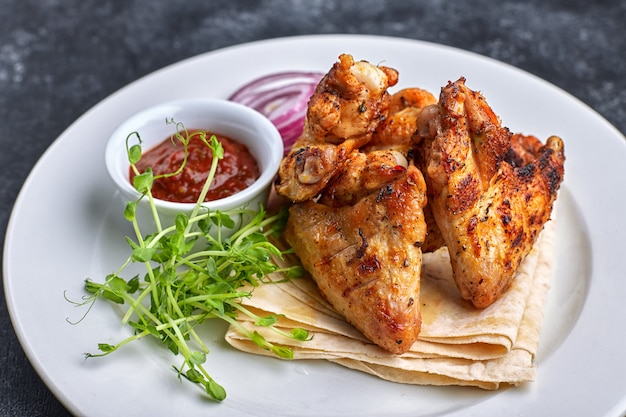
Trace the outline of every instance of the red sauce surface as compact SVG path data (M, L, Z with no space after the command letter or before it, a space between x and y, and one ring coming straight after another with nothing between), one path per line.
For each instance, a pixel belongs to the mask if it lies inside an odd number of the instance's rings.
M213 158L211 149L199 139L198 135L193 130L188 132L191 137L188 147L188 158L183 170L179 175L154 180L152 191L153 196L158 199L176 202L192 203L196 202L207 179ZM257 162L245 145L224 136L216 135L224 149L224 158L218 162L217 171L205 200L210 201L226 197L236 193L250 186L260 175ZM151 166L154 175L173 173L180 167L184 159L184 147L179 141L175 144L168 138L160 144L144 153L136 166L141 173ZM134 173L130 170L130 179L132 184ZM207 139L211 138L211 133L207 132Z

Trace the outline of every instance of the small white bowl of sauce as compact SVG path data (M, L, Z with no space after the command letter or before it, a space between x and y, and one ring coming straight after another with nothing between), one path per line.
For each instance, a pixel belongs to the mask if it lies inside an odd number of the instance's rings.
M214 134L224 147L224 158L218 162L218 172L202 205L213 211L225 211L240 208L257 209L266 203L283 154L283 142L278 130L265 116L243 105L220 99L185 99L155 105L132 116L114 130L105 149L105 162L109 174L125 201L138 201L141 195L132 184L133 175L129 161L128 148L139 143L142 148L142 156L137 165L142 173L148 165L156 175L174 173L181 164L185 152L183 144L172 145L171 137L177 133L190 135L187 161L181 174L155 181L151 189L162 226L172 224L177 213L191 214L207 176L212 154L208 146L201 142L199 132L204 132L207 140ZM136 216L141 228L153 232L155 226L147 197L138 203Z

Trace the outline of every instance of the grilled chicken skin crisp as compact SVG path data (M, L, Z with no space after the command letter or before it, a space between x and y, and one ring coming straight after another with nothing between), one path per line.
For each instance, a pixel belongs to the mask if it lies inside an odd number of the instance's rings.
M479 308L487 307L494 302L509 284L518 266L531 249L544 224L548 220L564 174L564 152L562 140L555 136L550 137L544 146L537 138L520 135L513 136L500 122L482 95L469 89L463 78L442 88L438 105L426 108L420 115L419 132L424 141L420 149L421 166L427 183L429 201L436 223L449 250L454 278L462 296Z
M278 193L292 201L302 201L315 197L338 171L351 152L370 141L374 131L387 114L389 105L389 95L387 88L396 84L398 79L398 72L391 68L373 65L365 61L355 61L351 55L343 54L319 83L309 102L302 136L294 143L290 152L281 163L275 188Z
M387 117L380 123L374 133L370 142L360 149L366 152L381 149L391 149L401 152L407 157L412 149L416 144L415 139L419 137L415 135L420 112L425 107L437 103L437 98L428 91L415 87L403 89L391 95L389 102L389 109Z
M393 150L379 150L366 153L359 150L354 150L344 163L341 170L334 176L320 195L318 202L333 207L352 205L367 195L379 190L385 185L405 173L409 163L403 153Z
M332 207L310 200L293 204L285 232L285 236L325 297L344 317L370 340L389 352L400 354L407 351L418 337L421 327L420 305L419 301L422 258L420 246L424 239L426 228L421 210L426 203L425 186L422 174L413 164L404 169L397 168L395 179L359 199L352 205Z

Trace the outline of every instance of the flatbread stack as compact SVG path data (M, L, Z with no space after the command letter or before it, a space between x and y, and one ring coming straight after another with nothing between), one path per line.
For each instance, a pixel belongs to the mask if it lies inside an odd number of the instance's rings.
M246 306L261 317L273 314L282 315L277 325L288 333L295 327L307 329L313 337L310 341L299 342L282 336L264 327L257 326L243 314L239 319L248 330L260 332L270 343L291 347L294 353L294 359L323 359L391 381L409 384L474 386L490 390L534 380L536 372L535 357L538 347L544 302L552 272L555 235L555 225L552 219L546 225L535 245L517 271L517 275L508 289L495 303L484 309L477 309L461 298L453 280L447 249L442 248L435 252L424 254L420 297L422 317L422 328L419 338L408 352L398 356L387 352L370 342L334 310L321 295L313 281L309 277L273 284L265 284L255 288L252 297L243 301ZM226 341L235 348L255 354L272 355L249 340L232 326L226 333ZM274 276L273 280L282 280L283 276ZM284 261L298 262L295 257Z

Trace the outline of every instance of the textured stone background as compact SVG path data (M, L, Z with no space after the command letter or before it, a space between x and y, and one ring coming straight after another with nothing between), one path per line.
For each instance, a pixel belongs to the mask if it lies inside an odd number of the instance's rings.
M626 132L626 38L624 29L626 2L622 0L566 0L496 1L482 0L454 1L435 0L413 1L352 0L334 1L310 0L273 0L257 1L235 0L202 1L198 0L114 1L90 0L0 0L0 190L0 237L4 235L13 202L24 180L39 157L58 135L85 111L113 92L134 80L164 66L194 55L227 46L260 39L315 33L361 33L400 36L446 44L486 55L524 69L566 90L599 112L622 132ZM66 411L40 380L26 359L11 327L3 296L0 305L0 416L45 416L68 415Z

